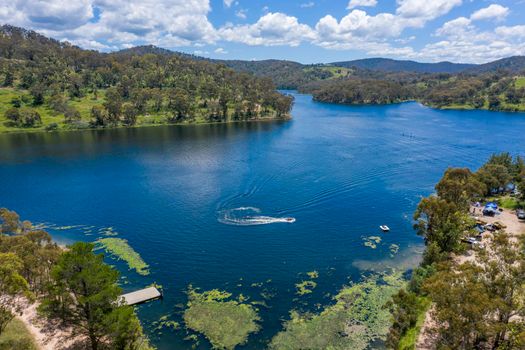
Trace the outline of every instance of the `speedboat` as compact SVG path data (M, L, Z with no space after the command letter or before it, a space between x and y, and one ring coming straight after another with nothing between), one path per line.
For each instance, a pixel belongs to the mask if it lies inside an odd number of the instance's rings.
M296 219L291 217L286 217L288 218L284 218L284 221L288 223L293 223L297 220Z
M379 228L384 232L389 232L390 230L390 228L386 225L381 225Z

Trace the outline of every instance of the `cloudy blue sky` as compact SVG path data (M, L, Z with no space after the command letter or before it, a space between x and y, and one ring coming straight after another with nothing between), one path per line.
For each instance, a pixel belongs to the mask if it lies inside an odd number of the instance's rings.
M30 28L60 40L67 40L82 47L104 51L111 51L138 45L149 44L209 57L228 59L259 59L276 58L293 60L305 63L329 62L367 57L389 57L422 61L485 62L513 55L525 55L525 0L247 0L0 0L0 23Z

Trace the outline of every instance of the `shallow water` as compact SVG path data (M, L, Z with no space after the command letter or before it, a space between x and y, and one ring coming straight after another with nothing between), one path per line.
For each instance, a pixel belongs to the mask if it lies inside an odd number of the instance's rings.
M412 230L411 216L421 196L428 195L447 166L479 167L492 152L508 151L525 155L525 115L479 111L437 111L412 103L387 106L354 107L315 103L309 95L297 95L292 121L220 125L160 127L62 133L0 135L0 205L16 210L24 219L47 223L56 240L66 243L76 240L94 240L109 227L132 245L151 266L151 276L143 277L128 271L122 263L107 259L125 273L124 288L129 291L156 282L164 287L165 300L141 306L139 313L154 343L161 349L187 349L193 342L183 340L187 332L164 330L160 336L150 324L167 313L180 322L180 304L185 304L187 284L205 289L220 288L262 301L261 291L273 297L265 301L270 308L261 308L262 332L251 337L246 349L261 348L276 333L292 308L317 310L316 305L330 303L330 296L349 280L357 280L364 270L396 266L404 269L416 264L422 243ZM311 295L297 297L294 284L307 279L305 272L319 270L318 286ZM364 246L364 237L379 236L383 239L374 250ZM391 258L390 244L400 245L398 254ZM392 229L389 233L381 233L378 227L384 223ZM208 343L201 339L199 348L208 349ZM295 223L281 222L286 218L295 218Z

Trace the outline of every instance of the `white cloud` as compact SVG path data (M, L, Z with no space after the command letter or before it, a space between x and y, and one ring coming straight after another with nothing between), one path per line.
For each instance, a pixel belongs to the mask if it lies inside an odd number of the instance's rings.
M226 54L229 52L223 48L217 48L214 52L218 54Z
M502 26L498 27L495 29L495 33L500 36L507 38L521 38L525 39L525 25L518 25L514 26Z
M243 9L236 11L235 15L237 15L235 16L242 19L246 19L247 17L247 10Z
M496 4L492 4L485 8L479 10L475 12L471 15L471 20L483 20L490 19L503 20L509 13L509 8Z
M256 23L249 25L234 26L230 24L219 29L219 33L221 38L227 41L236 42L252 45L275 46L282 45L297 46L302 42L306 40L312 40L314 37L314 32L308 25L300 24L296 17L286 15L282 13L268 13L259 19Z
M350 0L350 2L348 4L347 9L352 9L358 7L375 7L377 4L377 0Z
M299 6L302 8L310 8L316 5L315 4L313 1L311 1L309 2L303 3Z
M397 0L398 6L396 11L397 15L411 22L411 26L419 27L424 25L428 21L433 20L450 12L453 8L462 4L462 0L434 0L430 1L412 0Z
M93 6L91 0L66 1L56 0L38 0L34 1L28 0L13 0L11 1L2 1L0 8L0 22L27 27L33 27L41 29L58 30L65 30L77 27L88 22L93 16Z
M235 1L236 0L223 0L224 5L229 8L230 8Z
M459 62L463 61L481 63L510 56L525 54L525 25L510 26L501 26L491 30L481 30L475 26L475 21L478 20L492 18L498 18L497 13L502 14L507 11L491 11L489 16L488 12L480 10L474 13L470 18L460 17L445 23L442 27L437 30L435 34L443 39L435 43L430 43L424 46L415 56L417 58L429 59L434 61L439 60L449 60Z
M0 6L0 22L16 25L38 30L44 34L59 39L65 39L79 45L85 45L90 48L110 49L126 47L132 44L146 43L171 47L211 42L217 39L214 27L208 20L207 16L211 8L208 0L79 0L73 1L51 0L16 0L6 6ZM100 13L97 21L94 17L94 8Z

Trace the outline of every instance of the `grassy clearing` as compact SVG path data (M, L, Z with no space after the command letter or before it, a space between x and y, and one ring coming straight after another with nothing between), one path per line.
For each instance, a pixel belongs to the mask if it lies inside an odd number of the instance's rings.
M519 89L520 88L525 88L525 77L520 77L522 76L518 77L517 77L515 81L515 87Z
M341 350L345 349L362 350L368 348L371 342L381 339L385 339L391 324L391 315L388 309L384 307L391 298L405 283L400 274L380 275L371 276L359 283L342 288L335 298L335 304L328 306L319 314L301 314L295 311L291 311L291 319L284 324L284 329L273 338L270 344L270 349L276 350L323 349Z
M522 208L525 204L514 197L508 196L504 196L502 197L491 197L487 199L487 201L492 202L497 202L499 206L505 209L512 210L519 209L517 208Z
M409 329L405 335L401 338L399 343L398 350L416 350L416 343L422 327L424 323L427 311L429 310L432 301L428 298L422 297L417 298L419 302L418 309L418 316L416 324L413 328Z
M188 307L185 311L183 317L187 328L196 332L203 334L210 342L214 349L225 349L229 350L246 343L250 334L258 332L260 328L257 322L260 320L256 310L253 306L231 299L231 294L223 291L215 290L200 293L190 286L188 293L189 298Z
M35 342L33 337L24 324L21 320L15 318L15 319L8 324L4 332L0 336L0 350L12 350L16 349L23 350L37 350L38 348Z
M149 274L149 265L146 264L138 253L129 245L127 240L119 238L104 238L97 240L97 244L107 252L126 262L130 269L134 269L139 274L144 276Z

